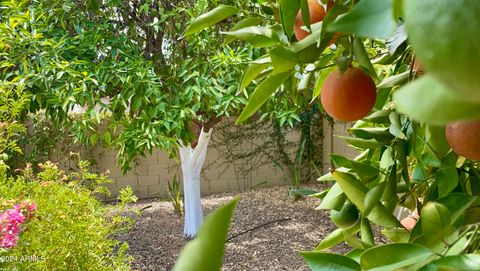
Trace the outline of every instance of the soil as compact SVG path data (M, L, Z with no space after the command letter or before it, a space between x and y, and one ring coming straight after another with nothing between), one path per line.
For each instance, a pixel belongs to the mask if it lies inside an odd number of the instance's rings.
M308 197L295 201L288 196L288 186L265 188L242 193L225 193L202 197L202 205L206 215L240 194L240 200L236 208L229 233L231 239L227 242L224 260L223 270L310 270L298 252L313 249L323 237L335 229L329 218L328 213L322 210L314 210L319 203L318 199ZM134 257L133 270L171 270L182 248L187 242L183 237L183 217L174 213L171 203L167 201L147 200L136 203L133 207L137 209L147 208L139 216L135 216L135 227L127 234L119 237L120 240L128 242L129 246L129 253ZM344 252L348 250L347 246L341 245L332 249L337 252ZM321 190L321 186L311 188Z

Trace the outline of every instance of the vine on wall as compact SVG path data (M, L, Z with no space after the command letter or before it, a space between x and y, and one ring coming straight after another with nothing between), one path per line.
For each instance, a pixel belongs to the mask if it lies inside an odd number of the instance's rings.
M239 126L234 124L234 119L227 119L218 125L212 138L212 146L225 161L220 165L215 165L224 172L232 165L235 169L237 180L238 190L248 190L258 185L253 178L251 174L262 166L273 165L283 171L288 178L291 185L297 187L302 183L312 180L316 175L317 170L322 170L323 149L323 115L316 108L300 113L301 121L296 123L292 127L282 126L276 121L258 121L243 124ZM215 162L212 162L206 166L207 169L213 166Z

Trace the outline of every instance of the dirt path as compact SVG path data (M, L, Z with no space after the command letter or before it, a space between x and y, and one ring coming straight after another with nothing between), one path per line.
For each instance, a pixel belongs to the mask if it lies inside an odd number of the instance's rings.
M236 209L229 234L231 236L271 221L281 220L238 236L232 239L227 243L223 270L309 270L302 258L297 252L304 250L310 250L317 244L319 240L334 229L326 212L314 210L320 201L316 199L308 198L298 201L293 201L288 198L288 187L274 187L255 190L239 194L241 198ZM119 239L129 242L131 254L135 257L134 270L171 270L174 263L186 241L182 238L183 226L183 218L173 213L173 209L169 202L151 201L143 201L134 206L140 209L149 205L153 206L143 211L141 216L136 218L136 226L129 234ZM233 198L235 194L228 193L203 197L202 202L205 213L210 212Z

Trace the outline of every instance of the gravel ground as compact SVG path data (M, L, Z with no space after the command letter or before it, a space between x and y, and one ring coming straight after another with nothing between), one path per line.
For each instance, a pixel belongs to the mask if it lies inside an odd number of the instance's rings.
M236 208L229 233L229 237L272 221L278 221L232 238L226 246L223 270L309 270L302 258L297 252L304 250L311 250L325 236L334 229L326 212L314 210L320 201L312 198L306 198L299 201L292 201L288 196L288 187L276 187L259 189L239 194L241 198ZM135 259L133 265L134 270L170 270L186 242L183 238L183 218L175 214L169 202L148 200L137 203L134 207L140 209L151 205L151 207L143 211L142 215L135 218L136 225L128 235L120 236L120 240L128 242L130 247L129 252ZM232 192L202 197L202 205L206 214L229 201L235 196ZM337 247L336 251L344 251L346 247Z

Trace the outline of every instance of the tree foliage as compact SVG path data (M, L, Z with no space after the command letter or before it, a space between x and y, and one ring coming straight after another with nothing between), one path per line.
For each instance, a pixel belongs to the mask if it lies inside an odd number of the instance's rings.
M445 125L453 121L478 118L478 102L461 96L450 89L436 73L423 76L414 69L415 49L408 41L411 29L405 30L403 23L406 1L395 0L383 1L368 0L356 1L342 0L322 1L328 12L322 22L304 27L313 30L308 37L298 42L291 33L297 13L308 14L307 1L280 1L260 1L261 11L251 12L250 21L262 15L262 24L240 27L223 33L264 49L265 54L252 63L244 73L241 86L255 84L255 89L237 122L244 121L254 114L272 95L276 97L287 96L301 108L317 103L323 82L336 66L342 72L349 66L359 67L376 82L377 90L376 104L371 114L355 123L343 139L360 153L354 160L334 153L330 156L336 168L319 179L332 183L332 187L317 195L322 199L321 209L341 210L347 200L355 205L362 217L350 228L339 228L323 239L314 251L302 253L312 270L438 270L442 269L467 270L479 269L480 263L477 253L480 246L478 235L479 182L480 178L477 162L459 156L452 151L445 138ZM397 207L404 207L418 213L418 221L412 230L403 227L394 215ZM343 241L354 249L344 256L323 251ZM372 223L381 227L381 233L392 242L386 245L376 243L372 233ZM477 21L471 21L468 29L480 35ZM473 40L454 41L468 49ZM442 59L446 55L435 55L435 48L430 49L431 56ZM470 2L469 6L478 11L478 4ZM329 45L335 35L339 36L333 46ZM459 4L456 10L467 9ZM472 57L479 55L472 51ZM475 96L477 90L470 90ZM437 33L427 33L433 37ZM208 13L204 16L216 16Z
M155 0L133 1L21 1L2 1L0 28L0 81L7 83L21 82L24 86L24 91L31 96L27 109L32 112L43 110L53 123L73 122L78 140L83 143L93 145L101 142L118 148L121 165L126 169L136 155L150 151L155 147L174 151L180 142L191 142L194 136L188 127L193 120L203 125L239 111L247 99L237 93L239 72L252 52L249 48L232 49L221 44L212 31L184 39L186 25L189 20L217 3L216 1L180 1L172 2ZM80 118L74 118L68 113L83 108L85 114ZM97 128L105 118L108 124L105 130Z

